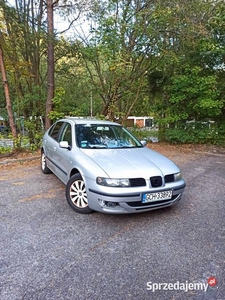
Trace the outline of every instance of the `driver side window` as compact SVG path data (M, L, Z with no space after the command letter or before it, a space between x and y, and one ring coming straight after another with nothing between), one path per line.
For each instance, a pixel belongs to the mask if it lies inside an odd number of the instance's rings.
M67 141L70 146L72 147L72 135L71 126L68 122L63 129L62 132L62 133L60 137L59 142L62 141Z

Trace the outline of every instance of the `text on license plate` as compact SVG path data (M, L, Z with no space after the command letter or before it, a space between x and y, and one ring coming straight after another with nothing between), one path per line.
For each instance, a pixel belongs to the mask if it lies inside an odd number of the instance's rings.
M157 201L171 199L172 197L172 190L168 190L170 191L159 192L143 194L142 199L142 203L150 202L153 201Z

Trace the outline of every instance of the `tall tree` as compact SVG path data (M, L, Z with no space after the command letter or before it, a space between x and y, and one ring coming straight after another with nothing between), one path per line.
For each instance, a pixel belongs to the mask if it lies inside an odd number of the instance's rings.
M0 67L2 75L2 81L4 88L5 96L6 100L6 104L8 115L10 127L13 137L15 138L17 137L16 126L15 127L13 112L12 107L9 90L9 86L8 84L5 66L3 52L3 46L2 48L3 40L3 36L1 32L0 33Z
M156 56L158 39L157 32L152 31L151 21L152 23L151 11L154 6L154 2L137 0L132 1L128 0L122 0L110 1L105 1L95 2L93 6L94 15L93 20L92 36L84 40L85 47L81 48L82 57L88 71L93 87L99 91L99 94L102 99L102 114L112 119L116 117L120 117L122 122L131 113L135 104L139 101L143 101L146 90L146 74L151 70L156 68L156 60L153 58Z
M25 119L32 115L37 115L42 109L42 96L40 91L45 79L45 76L41 70L41 60L46 47L45 40L46 40L43 19L44 9L42 0L37 3L33 1L26 1L22 2L18 0L15 1L15 6L8 6L5 1L1 0L2 8L4 19L4 34L7 47L7 59L11 72L11 82L13 83L14 99L14 109L18 116L24 115Z
M48 41L47 62L47 86L48 86L47 90L46 111L45 124L45 128L48 129L51 125L51 120L49 117L49 115L53 108L53 103L52 101L54 97L55 80L54 79L54 26L53 11L53 7L54 5L53 0L47 0L47 22L48 26L47 27L48 37Z
M47 38L48 44L47 49L48 47L47 56L47 97L46 103L45 122L45 126L47 130L51 125L51 121L50 114L53 109L53 102L55 86L55 40L57 32L55 34L54 19L54 13L57 9L60 14L67 17L68 24L68 28L62 31L61 32L65 32L69 30L72 25L79 17L81 13L88 5L89 1L80 0L73 3L67 0L57 0L55 1L51 0L47 0L46 4L47 6ZM72 14L72 19L70 18ZM68 20L71 19L71 21ZM60 28L59 31L60 32Z

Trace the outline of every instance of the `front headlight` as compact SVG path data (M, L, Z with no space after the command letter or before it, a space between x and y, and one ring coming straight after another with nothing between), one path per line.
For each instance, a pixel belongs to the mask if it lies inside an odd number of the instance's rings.
M96 179L97 184L110 187L128 187L130 186L130 182L129 179L114 179L98 177Z
M182 177L181 172L174 174L174 181L178 181L182 179Z

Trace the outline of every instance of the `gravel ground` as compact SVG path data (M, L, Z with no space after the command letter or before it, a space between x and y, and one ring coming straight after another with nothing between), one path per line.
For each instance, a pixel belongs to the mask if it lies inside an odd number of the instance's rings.
M35 299L110 300L133 299L138 300L159 299L166 300L171 299L221 300L225 299L225 210L224 206L225 154L222 148L212 147L175 146L152 144L152 148L168 156L180 167L187 184L182 201L171 208L133 215L110 215L98 213L87 215L80 215L71 210L65 199L65 187L53 174L45 175L41 173L37 156L20 156L1 159L0 188L0 300ZM211 286L207 285L209 277Z

